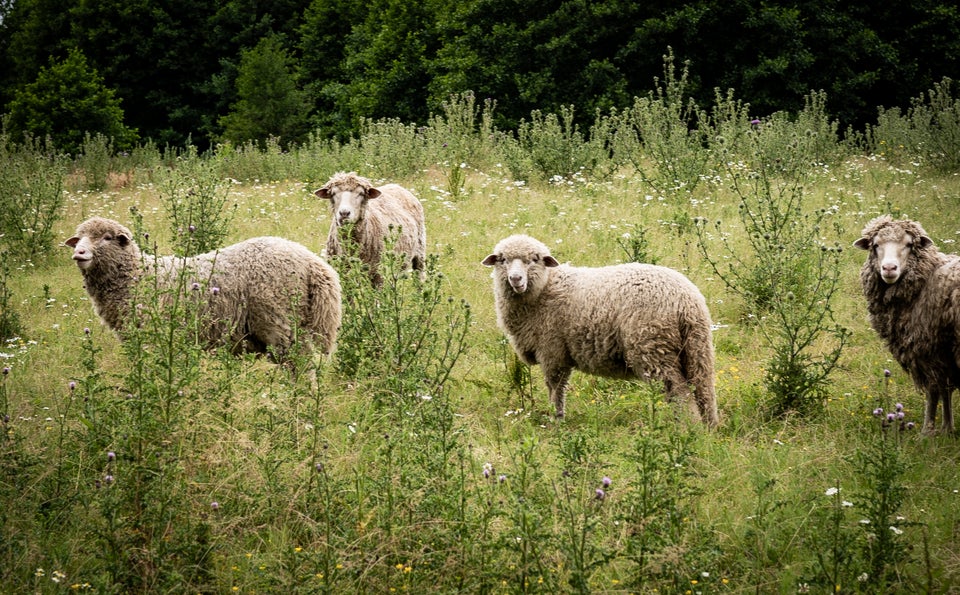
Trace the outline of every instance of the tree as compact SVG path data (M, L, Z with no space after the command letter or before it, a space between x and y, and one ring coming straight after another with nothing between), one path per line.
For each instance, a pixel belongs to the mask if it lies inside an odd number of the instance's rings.
M83 53L73 49L62 62L51 60L49 66L41 69L35 81L20 89L10 103L7 129L13 139L27 134L40 138L49 137L59 150L73 154L81 150L86 135L99 133L111 138L116 149L121 150L131 147L137 141L137 131L124 126L124 114L114 90L106 87L98 72L89 66Z
M262 39L253 49L243 52L236 82L238 100L227 115L221 118L220 122L224 129L222 136L225 140L238 144L251 140L261 141L269 137L279 137L283 144L303 141L308 131L308 115L310 107L305 93L298 88L293 73L294 60L283 47L279 36L272 35Z

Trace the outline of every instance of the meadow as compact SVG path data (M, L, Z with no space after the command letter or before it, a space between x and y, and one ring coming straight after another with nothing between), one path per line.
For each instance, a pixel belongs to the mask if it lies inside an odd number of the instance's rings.
M37 147L5 148L4 160L42 164L9 184L37 179L30 200L61 199L4 258L0 300L5 338L0 385L0 592L394 593L825 593L960 592L960 447L954 435L920 435L924 400L869 326L857 275L866 255L851 247L867 220L884 213L917 219L942 250L953 253L960 229L960 176L939 131L959 106L941 107L933 124L920 112L883 114L876 128L842 140L814 93L805 111L756 119L730 96L695 114L670 86L581 131L567 114L533 114L514 135L490 128L487 106L463 96L424 126L369 121L358 139L342 145L317 140L286 152L275 144L223 146L207 155L147 147L116 156L103 138L89 138L82 155L60 159ZM339 169L406 186L424 202L431 263L423 281L390 262L383 289L373 290L356 267L343 267L344 324L335 356L318 364L317 387L264 360L200 350L181 321L192 312L160 312L123 343L96 318L68 249L59 245L90 215L113 217L135 230L142 247L164 254L187 248L186 223L209 231L220 246L258 235L282 235L320 253L329 227L329 208L311 193ZM653 385L573 374L563 422L553 419L540 370L519 364L496 325L489 269L479 264L499 239L524 232L545 242L559 261L591 267L639 259L681 270L705 293L713 315L720 428L711 431L693 422ZM147 294L144 308L159 309L161 300Z

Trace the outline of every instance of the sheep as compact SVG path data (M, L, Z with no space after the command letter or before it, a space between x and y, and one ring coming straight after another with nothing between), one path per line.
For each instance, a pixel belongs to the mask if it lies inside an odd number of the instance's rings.
M599 376L662 381L668 400L685 402L709 428L719 424L714 385L714 358L710 316L704 296L692 282L677 271L659 266L635 263L593 268L560 265L542 242L525 235L512 235L500 241L481 264L493 267L492 276L497 323L522 361L528 364L540 364L558 420L564 417L565 386L573 369ZM690 403L691 391L696 408Z
M201 317L204 322L202 340L207 348L225 344L235 353L266 353L281 363L295 339L296 327L302 332L301 342L311 353L317 346L325 356L333 352L341 321L341 289L338 274L329 264L300 244L278 237L256 237L212 252L185 258L171 256L157 257L142 254L130 231L118 222L95 216L79 225L74 236L64 242L73 249L73 258L80 270L95 312L107 327L120 334L128 320L137 281L156 274L157 286L164 290L175 290L179 286L191 292L205 289Z
M885 214L868 222L854 246L870 252L860 271L860 279L872 327L883 340L891 353L926 398L923 433L934 433L938 403L943 402L942 430L949 433L954 431L951 396L954 389L960 387L960 257L941 253L918 222L907 220L896 220Z
M339 233L340 227L347 223L352 223L351 240L357 246L359 259L368 266L372 284L379 288L382 284L382 277L378 271L385 240L393 229L399 234L396 238L394 249L405 257L406 264L423 275L426 257L426 228L423 208L420 202L406 189L396 184L389 184L376 188L368 179L359 176L354 172L338 172L332 176L326 184L314 192L317 197L331 201L332 219L326 246L327 256L335 256L343 253Z

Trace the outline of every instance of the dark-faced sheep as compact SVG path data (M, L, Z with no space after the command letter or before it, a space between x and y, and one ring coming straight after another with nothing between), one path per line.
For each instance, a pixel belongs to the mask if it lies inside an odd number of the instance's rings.
M943 402L942 430L952 432L954 428L951 400L952 391L960 386L960 257L941 253L917 222L906 220L895 220L888 216L880 216L869 222L854 245L870 252L860 272L860 278L872 326L885 343L895 358L926 397L923 431L927 433L934 431L938 403Z
M294 340L297 327L301 332L301 342L328 355L333 351L341 320L341 289L337 272L319 257L298 243L276 237L253 238L206 254L184 258L171 256L157 257L142 254L129 230L116 221L95 217L81 224L65 244L73 248L73 258L81 272L95 311L109 329L121 331L129 316L136 282L156 274L160 288L174 289L179 285L190 291L204 287L202 318L206 321L202 339L207 346L226 345L236 352L269 353L281 361Z
M526 235L513 235L499 242L482 264L493 267L493 285L498 324L523 362L540 365L558 418L564 417L565 387L573 368L589 374L615 378L633 378L662 382L669 400L687 403L710 428L719 424L714 385L714 359L710 315L704 298L696 286L680 273L664 267L637 263L594 268L560 265L544 244Z
M404 255L406 265L421 272L425 269L426 249L426 230L424 212L421 204L407 189L392 183L377 188L367 179L352 172L338 172L326 184L315 192L316 196L330 201L332 208L332 219L326 246L327 256L343 255L344 250L340 243L340 228L346 224L353 224L350 240L354 243L361 261L368 266L373 284L379 287L382 283L379 266L385 241L391 233L396 233L394 248L397 253Z

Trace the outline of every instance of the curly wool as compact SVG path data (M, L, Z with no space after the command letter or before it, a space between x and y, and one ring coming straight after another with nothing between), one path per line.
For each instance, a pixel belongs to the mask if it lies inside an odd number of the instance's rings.
M394 248L397 253L405 255L406 265L420 271L424 270L426 258L426 228L423 206L408 190L397 184L392 184L376 187L367 179L352 172L338 172L332 176L324 186L315 192L318 197L330 200L334 209L326 246L327 256L334 256L342 254L340 231L341 224L336 211L337 195L346 192L355 192L364 196L357 219L353 226L350 241L357 247L360 260L368 266L373 283L378 286L382 283L379 267L385 240L392 231L397 231Z
M572 369L599 376L662 381L669 399L689 403L691 398L702 421L713 428L718 422L714 383L714 358L710 316L705 300L697 287L679 272L663 267L638 263L592 268L559 265L544 244L526 235L515 235L502 240L482 263L493 267L494 295L498 324L521 359L529 364L540 364L559 418L564 415L565 386ZM525 272L525 283L515 266L519 262Z
M253 238L206 254L184 258L171 256L157 257L142 255L129 230L116 221L95 217L81 224L66 244L74 248L74 258L80 264L85 286L97 314L109 328L120 332L130 316L131 300L138 280L155 275L161 288L176 288L180 283L190 291L193 286L205 288L201 318L207 321L202 338L208 346L228 345L236 352L273 353L281 358L294 341L297 326L309 343L328 355L334 350L341 319L341 289L337 272L320 258L300 244L278 237Z
M960 386L960 257L944 254L930 241L922 227L914 221L893 219L887 215L870 220L854 246L871 251L859 274L871 325L883 340L893 356L927 397L924 425L924 431L933 431L938 402L944 402L944 429L952 431L951 391ZM882 279L876 250L872 247L889 242L901 242L911 247L906 260L899 264L902 272L896 282L888 283Z

